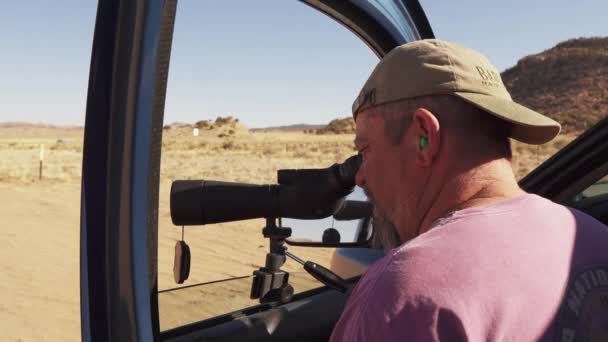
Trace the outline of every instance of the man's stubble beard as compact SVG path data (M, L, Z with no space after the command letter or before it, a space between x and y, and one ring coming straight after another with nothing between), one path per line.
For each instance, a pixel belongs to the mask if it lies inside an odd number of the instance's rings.
M394 223L390 221L385 213L377 205L377 203L372 193L363 187L364 192L374 207L373 211L372 224L374 232L371 242L371 247L375 249L381 249L388 251L401 245L401 240Z

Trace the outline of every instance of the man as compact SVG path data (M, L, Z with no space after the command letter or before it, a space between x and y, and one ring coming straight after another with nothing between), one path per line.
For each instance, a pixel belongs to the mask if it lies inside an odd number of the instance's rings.
M511 166L510 138L532 144L547 143L559 133L560 125L549 118L513 102L504 86L497 70L485 57L472 50L439 40L423 40L402 45L390 52L375 68L352 107L357 126L355 144L363 159L356 180L375 204L377 213L395 228L401 245L391 250L370 268L357 284L332 335L331 341L573 341L579 338L591 338L590 327L599 327L595 332L606 333L605 314L608 307L608 229L588 215L525 192L519 188Z

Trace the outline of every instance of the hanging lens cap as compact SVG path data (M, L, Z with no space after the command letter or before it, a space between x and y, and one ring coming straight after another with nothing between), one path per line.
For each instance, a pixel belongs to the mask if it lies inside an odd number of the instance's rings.
M177 284L182 284L186 279L187 281L190 271L190 267L191 255L189 246L187 245L185 241L181 240L176 242L175 248L174 265L173 271L174 275L174 279Z

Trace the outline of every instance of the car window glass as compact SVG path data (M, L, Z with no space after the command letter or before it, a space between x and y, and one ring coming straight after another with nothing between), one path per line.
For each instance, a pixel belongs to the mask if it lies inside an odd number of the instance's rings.
M291 228L293 232L292 237L299 239L318 242L322 240L319 238L323 235L323 231L330 227L333 227L342 232L341 242L355 242L359 220L336 220L332 217L328 217L323 219L315 220L282 219L282 226ZM362 189L357 186L352 193L344 198L347 200L367 201L367 198Z
M350 117L350 107L360 88L378 60L372 51L352 33L329 18L298 2L271 1L263 2L236 1L216 2L182 1L178 4L168 83L162 146L159 206L158 275L160 327L162 331L213 317L258 304L249 298L253 272L264 265L270 243L261 235L265 220L259 219L184 227L184 241L189 245L191 256L190 275L183 284L175 284L173 273L175 243L182 239L182 228L172 224L169 207L169 193L172 181L182 179L199 179L260 184L276 184L278 169L327 167L356 153L353 144L353 123ZM290 273L290 282L297 293L323 285L306 273L298 263L288 260L282 268ZM334 248L307 248L290 246L289 251L301 258L328 266ZM262 129L291 124L313 124L317 126L296 126L288 130ZM328 225L323 221L309 221L311 228Z
M603 197L608 195L608 174L590 186L585 189L575 196L574 202L579 202L586 199Z
M260 301L250 299L248 294L254 277L249 275L230 279L204 283L199 285L189 286L181 288L160 290L158 295L159 307L159 317L161 324L161 330L166 330L217 316L222 314L257 305ZM292 271L289 276L291 285L300 289L304 288L309 289L318 287L319 283L304 271Z

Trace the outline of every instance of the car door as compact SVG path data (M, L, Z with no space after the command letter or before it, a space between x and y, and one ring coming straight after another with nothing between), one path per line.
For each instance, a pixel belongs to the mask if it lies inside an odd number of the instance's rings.
M183 341L212 339L226 341L304 341L328 339L346 301L346 296L324 287L296 295L293 301L285 305L270 304L260 305L160 333L159 327L157 266L158 192L163 115L172 38L177 2L173 0L139 0L135 1L100 1L98 6L88 88L83 157L83 177L81 195L81 241L80 248L81 328L83 341L143 341L162 340ZM344 25L365 42L380 58L398 44L413 40L433 37L432 31L417 0L349 1L305 0L306 4Z

